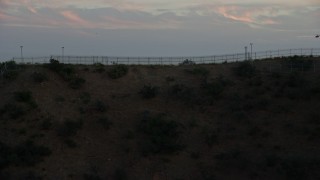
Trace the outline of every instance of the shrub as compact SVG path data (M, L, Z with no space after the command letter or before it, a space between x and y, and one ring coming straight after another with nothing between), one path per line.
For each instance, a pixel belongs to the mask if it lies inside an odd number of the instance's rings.
M67 65L60 63L57 60L51 59L49 65L48 63L47 67L61 76L64 80L68 82L70 87L73 89L77 89L81 88L84 83L85 83L85 79L82 78L77 76L75 73L75 71L74 66L70 65Z
M94 66L95 67L94 72L101 73L105 71L104 65L100 63L95 63Z
M37 108L37 105L32 96L32 95L31 91L16 91L18 92L14 92L14 97L16 101L25 103L29 105L30 107L30 108L34 109L32 108Z
M104 129L108 130L109 129L112 124L113 126L113 123L109 120L110 119L106 117L102 117L97 120L97 121Z
M32 141L28 141L24 143L19 145L14 148L14 151L17 157L16 162L13 163L16 165L25 165L27 166L34 165L39 162L42 161L42 156L47 156L51 154L51 150L46 147L42 146L36 146Z
M43 120L41 124L41 129L44 130L48 130L52 127L52 123L51 118L47 118Z
M85 173L83 176L84 180L102 180L102 179L98 174L94 173Z
M125 65L121 65L121 64L119 65L114 65L108 72L109 77L113 79L117 79L124 76L128 73L128 67Z
M207 77L209 74L209 70L205 69L207 68L199 67L195 67L197 68L194 68L191 70L186 69L188 70L184 70L188 73L195 75L199 75L205 77Z
M295 71L306 71L310 70L313 66L313 61L311 60L306 59L305 57L297 56L293 56L288 59L284 60L282 63L282 67L284 70Z
M59 136L65 137L74 136L78 131L78 130L82 128L83 122L82 120L73 121L68 119L64 121L63 124L60 125L60 127L58 127L57 132Z
M47 65L46 66L53 71L58 72L60 71L63 65L61 64L60 63L58 60L50 59L50 63Z
M103 101L97 100L94 105L94 109L99 112L106 112L107 111L107 107Z
M80 94L79 98L84 104L88 104L89 103L91 99L91 95L87 92L84 92Z
M44 73L38 72L34 72L34 74L33 72L31 76L33 80L33 81L37 83L41 83L48 80L48 78L46 74Z
M115 180L124 180L128 179L127 176L127 174L124 168L116 168L114 172L113 177Z
M204 136L204 139L206 143L209 147L212 147L212 145L217 143L218 141L218 136L216 132L216 131L213 130L208 128L204 128L202 132Z
M189 104L195 104L199 102L199 100L197 94L194 89L186 86L187 85L180 84L176 84L170 87L168 92L169 96L173 98L173 99L177 99Z
M187 60L185 60L178 65L195 65L196 63L194 61L186 59Z
M16 78L18 74L17 69L18 71L18 65L14 62L16 61L8 61L6 62L0 63L0 70L2 77L8 80L12 80Z
M222 82L218 81L213 81L215 82L208 83L204 86L206 93L210 96L215 98L217 97L224 91L225 87Z
M51 153L50 149L47 148L47 147L35 145L32 141L27 141L25 142L20 144L16 146L11 147L1 142L0 143L0 170L6 167L14 165L17 166L32 166L42 161L44 156L49 156Z
M158 153L167 154L171 154L176 152L182 148L182 147L183 146L178 143L178 139L180 134L178 130L178 123L172 120L167 120L163 117L165 116L158 115L160 116L152 117L148 115L147 115L139 122L138 131L142 133L146 136L143 143L142 144L142 150L145 155L147 155L150 153L156 154Z
M77 143L73 140L68 138L64 140L64 143L70 148L76 148L77 147Z
M16 101L21 102L27 103L33 100L32 95L33 94L29 91L16 91L18 92L14 92L14 96Z
M167 76L165 79L166 79L166 82L169 82L167 83L175 81L175 78L171 76Z
M3 75L4 78L8 80L13 80L18 76L18 72L16 71L6 71Z
M7 70L14 70L18 68L18 66L15 61L9 61L1 63L0 64L0 68L2 68L6 67Z
M69 86L73 89L77 89L81 88L84 83L85 83L85 79L84 79L80 77L75 77L69 80Z
M17 69L18 71L18 64L17 66L16 62L12 61L8 61L6 62L0 63L0 75L6 79L11 80L15 79L16 78L18 74Z
M148 85L144 85L144 86L140 91L139 93L143 98L148 99L154 98L158 93L158 88L155 86Z
M4 105L4 107L0 110L1 114L3 114L7 113L10 118L15 119L16 119L24 115L26 112L24 108L15 104L7 103L9 104Z
M234 68L234 72L237 76L242 77L251 77L255 76L256 72L256 70L254 66L249 62L251 61L244 61L240 63L239 64L238 66Z

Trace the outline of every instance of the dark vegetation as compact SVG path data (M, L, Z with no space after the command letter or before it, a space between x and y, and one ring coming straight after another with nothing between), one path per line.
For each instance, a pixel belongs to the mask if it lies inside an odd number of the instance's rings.
M156 96L158 93L158 88L156 86L148 85L144 85L142 89L141 89L139 93L142 97L146 99L150 99L156 97Z
M122 77L126 75L128 71L128 67L125 65L121 65L122 64L118 65L114 65L108 72L109 77L113 79L117 79Z
M320 75L314 68L319 66L318 58L296 56L274 60L250 61L217 65L197 65L189 60L178 66L134 66L118 65L106 66L99 64L87 66L62 64L55 60L46 65L18 65L13 62L0 63L2 68L5 64L8 71L4 72L0 78L0 179L157 179L267 179L307 180L320 179L320 146L318 141L320 137Z
M14 166L26 166L24 167L33 166L42 161L43 161L43 157L48 156L52 153L51 152L47 147L35 145L33 141L27 140L29 141L23 142L15 146L10 146L4 143L0 142L0 170L1 170L7 167Z
M140 138L144 141L141 142L142 154L147 155L151 153L156 154L160 153L161 154L171 154L176 152L182 148L182 146L179 142L179 136L180 132L178 130L179 125L176 121L172 120L167 120L165 115L151 115L147 112L145 112L141 120L138 125L138 132L139 132L145 135L144 138Z
M70 87L73 89L78 89L82 87L85 82L85 80L76 73L74 67L71 65L64 64L59 62L59 61L52 59L51 59L49 64L46 65L46 67L60 75L63 79L69 83L69 87Z
M12 80L16 78L18 74L19 66L13 61L10 61L6 62L0 63L0 67L1 73L0 75L4 78L8 80Z

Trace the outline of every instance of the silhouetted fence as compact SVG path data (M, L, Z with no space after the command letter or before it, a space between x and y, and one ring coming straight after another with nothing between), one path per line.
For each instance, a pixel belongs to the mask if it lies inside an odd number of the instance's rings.
M273 58L281 57L302 56L320 56L320 48L310 48L306 49L300 48L302 49L293 49L279 50L267 51L248 53L247 54L243 53L221 55L207 56L195 56L187 57L189 56L179 57L123 57L101 56L61 56L39 57L33 57L13 58L12 60L18 63L30 64L34 64L38 63L41 64L50 62L50 59L55 59L62 63L69 64L85 64L87 65L99 63L106 65L118 64L135 65L177 65L181 64L185 62L192 62L196 64L203 64L226 63L235 62L247 60L257 60Z

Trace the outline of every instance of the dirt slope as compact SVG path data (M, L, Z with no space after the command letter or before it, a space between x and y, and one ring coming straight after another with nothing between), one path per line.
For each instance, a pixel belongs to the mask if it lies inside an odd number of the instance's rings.
M0 78L0 179L155 179L307 179L320 179L320 146L319 142L320 132L320 76L305 64L304 69L286 69L271 71L266 61L251 63L240 63L213 65L157 66L106 66L98 65L86 66L78 65L74 66L59 64L14 66L10 75ZM287 59L280 63L287 63Z

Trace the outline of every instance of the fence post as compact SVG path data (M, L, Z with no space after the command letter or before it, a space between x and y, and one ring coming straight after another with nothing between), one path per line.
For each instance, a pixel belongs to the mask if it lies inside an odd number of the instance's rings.
M291 48L290 51L290 56L292 56L291 53Z

